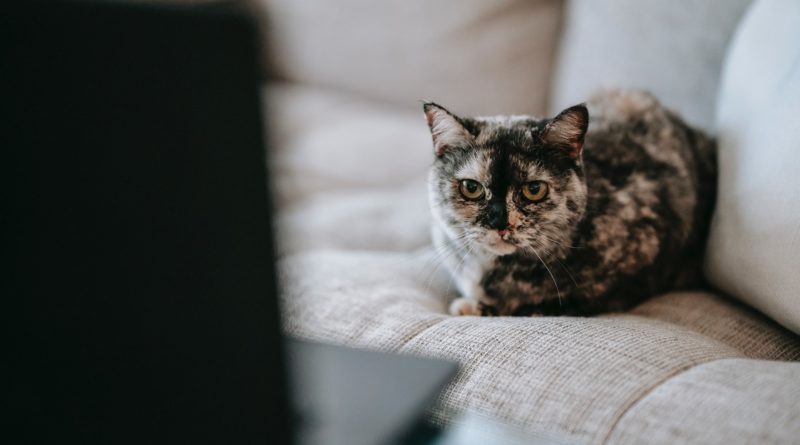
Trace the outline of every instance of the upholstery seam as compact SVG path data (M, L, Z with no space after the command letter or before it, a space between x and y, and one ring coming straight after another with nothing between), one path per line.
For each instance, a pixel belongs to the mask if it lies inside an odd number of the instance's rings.
M395 350L398 352L402 352L405 347L410 343L415 340L421 335L425 332L449 318L446 316L442 316L435 319L435 321L426 325L413 334L407 339L402 342Z
M607 445L622 419L636 406L649 396L657 389L675 378L697 367L722 360L740 359L748 357L732 355L728 357L720 357L705 361L688 365L677 369L672 372L659 381L646 388L620 411L611 424L604 438L600 443L604 445Z

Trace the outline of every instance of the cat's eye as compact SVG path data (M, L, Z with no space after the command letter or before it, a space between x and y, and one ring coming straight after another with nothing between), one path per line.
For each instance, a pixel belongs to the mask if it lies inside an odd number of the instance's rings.
M523 196L529 201L534 202L538 202L542 200L547 196L548 192L548 183L541 181L532 181L523 185L522 190Z
M462 195L466 198L470 200L476 200L482 198L485 194L485 190L482 184L476 181L469 179L465 179L460 181L460 185L459 189Z

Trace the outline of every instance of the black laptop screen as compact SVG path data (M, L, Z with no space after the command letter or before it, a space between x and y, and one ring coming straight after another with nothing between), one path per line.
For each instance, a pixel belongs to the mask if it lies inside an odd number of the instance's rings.
M76 3L36 4L5 9L0 17L2 110L2 249L6 264L2 279L3 325L11 344L3 361L11 376L4 396L6 433L16 432L21 443L287 443L287 417L263 150L255 41L250 23L235 14Z

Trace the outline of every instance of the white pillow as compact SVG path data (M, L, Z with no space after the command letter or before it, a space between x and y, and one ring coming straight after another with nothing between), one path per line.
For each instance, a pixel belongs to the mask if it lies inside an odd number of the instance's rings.
M417 110L422 108L418 100L433 100L460 114L544 113L552 56L557 37L561 0L337 0L249 0L266 6L267 30L269 36L271 67L278 78L335 88L393 102Z
M794 331L800 334L800 3L795 0L759 0L748 11L735 35L724 66L717 112L719 140L719 182L718 201L712 225L705 267L708 279L725 291L752 305Z
M689 0L571 0L567 4L563 34L554 71L552 95L549 105L552 114L571 105L584 101L597 90L603 88L632 88L650 90L667 106L677 111L689 122L707 129L712 126L720 71L730 38L750 0L701 1Z

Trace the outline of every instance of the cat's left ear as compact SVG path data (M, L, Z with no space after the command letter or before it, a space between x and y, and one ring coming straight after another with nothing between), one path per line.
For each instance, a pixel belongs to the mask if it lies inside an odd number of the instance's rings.
M588 128L589 118L588 110L584 104L579 104L566 109L561 112L546 125L541 135L542 140L547 144L566 148L573 159L577 159L580 154L584 144L584 139Z

